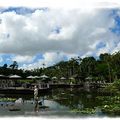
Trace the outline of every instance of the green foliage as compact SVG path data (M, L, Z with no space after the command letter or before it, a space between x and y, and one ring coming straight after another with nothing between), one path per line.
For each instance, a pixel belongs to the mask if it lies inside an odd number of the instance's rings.
M71 58L70 60L66 61L60 61L59 63L55 64L52 66L45 68L39 68L30 70L16 69L18 68L18 64L17 61L12 61L14 62L10 65L7 65L6 63L2 66L0 68L0 74L6 75L7 76L12 74L16 74L21 76L24 78L25 78L30 75L36 76L40 76L44 74L45 74L51 78L55 76L58 79L55 79L59 81L61 77L65 77L67 79L67 83L70 82L69 79L72 76L76 76L74 81L76 84L78 79L84 81L86 77L90 76L96 79L94 80L97 81L102 80L108 82L113 82L116 80L120 79L120 52L116 52L118 53L110 54L106 53L102 54L99 55L99 59L96 59L92 56L86 57L82 59L78 56L77 58ZM111 89L120 89L118 85L117 88L112 87L114 88ZM117 84L119 83L114 83Z
M5 69L7 68L7 64L5 63L2 68Z
M114 96L98 96L97 98L100 102L101 100L101 106L100 107L102 111L102 112L112 115L112 114L117 115L119 115L120 113L120 96L118 95Z
M29 79L31 80L25 79L23 80L17 80L18 82L23 83L33 83L34 80Z
M91 108L85 108L83 109L74 109L70 111L72 112L85 114L95 114L96 110L95 112L95 109Z
M4 102L2 101L7 102L13 102L17 99L15 98L0 98L0 102Z
M113 85L110 85L104 88L104 91L107 91L113 93L117 93L119 91L117 87L112 84Z
M117 105L119 104L112 104L110 105L104 105L102 109L103 112L106 113L115 115L119 115L120 113L120 106Z
M113 87L114 85L119 91L120 89L120 78L119 80L115 80L113 83Z
M112 93L116 93L116 94L120 92L120 80L115 80L114 82L105 88L104 87L104 91L107 91Z

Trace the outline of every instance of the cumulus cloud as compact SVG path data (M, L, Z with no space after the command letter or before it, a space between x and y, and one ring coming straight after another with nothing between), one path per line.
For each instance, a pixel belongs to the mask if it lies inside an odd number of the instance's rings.
M45 66L46 67L50 66L61 61L65 58L66 55L64 53L60 53L56 52L58 53L54 52L48 52L44 54L42 59L37 59L39 60L35 62L30 64L22 64L24 65L20 68L27 69L31 69L43 67L43 63Z
M3 62L3 58L1 56L0 59L0 63Z
M87 55L91 55L95 52L97 56L98 55L102 52L112 52L115 47L115 42L119 43L119 36L114 33L110 29L115 27L115 20L112 14L112 10L110 9L92 9L89 11L83 11L83 9L71 9L67 10L63 9L48 9L47 11L39 10L36 9L34 12L26 14L18 14L14 11L10 12L4 12L0 14L0 19L1 17L2 21L0 25L0 53L15 54L16 56L11 59L23 63L30 63L29 65L27 64L23 64L23 68L27 67L28 68L42 66L43 63L46 63L46 67L47 66L51 65L59 61L64 59L65 57L70 58L70 56L75 56L83 54L83 56ZM31 63L35 59L35 55L39 53L43 53L43 59L38 60L36 63ZM98 49L96 46L102 41L106 46Z
M29 63L34 61L35 57L36 56L32 57L34 56L25 56L17 55L11 58L13 62L14 61L17 61L19 63Z
M22 0L18 2L18 0L11 0L13 2L10 2L10 0L3 0L5 1L1 0L0 0L0 4L5 7L11 6L15 6L19 7L24 6L35 8L33 7L43 7L47 6L51 8L60 8L64 9L62 8L66 9L81 8L89 9L94 7L94 8L98 7L101 8L105 7L109 8L118 7L120 6L120 4L118 0L96 0L98 1L94 0L75 0L77 1L72 0L68 1L69 0L60 1L62 0L50 0L52 1L46 0L33 0L35 1L31 0Z
M3 53L11 53L23 55L33 55L38 53L39 52L43 53L53 51L60 51L73 54L73 53L82 51L87 52L90 50L92 50L91 45L92 45L97 41L101 40L106 42L111 40L111 39L116 37L113 33L109 31L109 28L113 26L114 25L114 21L112 17L111 15L110 17L110 10L94 10L91 12L85 12L78 10L73 10L69 11L63 10L56 10L52 9L46 12L45 12L38 10L37 9L34 13L27 15L19 15L14 12L6 12L1 14L0 17L2 20L1 28L3 33L9 34L9 37L0 39L0 44L3 44L0 48L0 52ZM53 33L52 31L56 26L60 26L62 28L61 29L60 33Z

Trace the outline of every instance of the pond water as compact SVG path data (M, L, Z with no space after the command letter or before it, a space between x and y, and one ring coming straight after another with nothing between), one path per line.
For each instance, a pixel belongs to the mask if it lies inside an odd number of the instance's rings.
M56 116L66 116L75 117L73 116L79 117L83 116L82 117L86 116L86 114L79 112L77 112L86 108L89 109L95 109L94 113L92 114L88 114L88 116L101 116L99 117L107 116L106 114L102 113L100 108L99 107L103 103L97 99L95 98L98 96L103 96L103 93L94 89L95 90L88 91L90 90L83 90L78 88L74 89L76 88L55 88L46 93L39 94L39 101L42 101L42 105L44 106L48 106L45 108L40 108L40 105L39 108L39 112L35 112L34 108L35 108L34 100L33 99L33 95L27 94L29 95L17 94L0 94L1 98L8 98L6 97L13 98L17 98L15 99L22 98L24 101L24 103L18 107L20 107L20 110L16 111L10 111L9 106L13 104L14 104L14 102L10 102L4 101L4 100L0 102L0 116L18 116L16 115L28 116L32 115L39 116L43 115L47 116L51 115Z

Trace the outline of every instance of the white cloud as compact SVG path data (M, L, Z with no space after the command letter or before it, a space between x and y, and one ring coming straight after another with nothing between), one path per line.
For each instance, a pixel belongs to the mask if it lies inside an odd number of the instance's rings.
M75 31L75 30L74 26L70 25L72 26L67 27L69 26L65 26L64 29L63 27L59 34L53 33L51 33L48 37L48 39L53 40L59 40L57 41L61 40L61 43L63 41L64 42L66 40L70 40L73 35Z
M7 12L0 15L0 18L2 18L1 31L2 31L7 34L8 34L9 32L10 36L9 38L0 39L0 44L3 44L0 48L0 52L3 53L10 53L15 54L32 56L38 53L44 53L52 51L54 52L56 51L60 51L66 53L73 54L83 52L87 52L95 49L90 47L97 41L101 40L104 42L114 41L115 35L111 32L109 30L110 27L114 26L114 19L110 15L111 11L109 10L94 10L90 13L81 11L81 9L75 10L66 10L52 9L46 12L42 12L39 10L37 10L33 13L25 16L23 15L19 15L14 12ZM55 26L60 26L61 30L59 34L56 34L52 32L53 28L57 27Z
M1 56L0 58L0 63L4 62L3 61L3 58Z
M59 62L64 59L65 55L64 53L49 52L48 52L43 55L43 59L39 59L37 62L29 64L22 64L24 65L20 67L22 68L25 69L31 69L43 67L43 64L45 64L45 67L50 66L54 64Z
M97 57L98 56L102 53L108 53L109 51L109 49L107 48L101 48L100 50L96 52Z
M0 49L0 53L15 54L17 55L11 59L17 61L20 63L26 63L21 67L30 69L31 68L41 67L44 62L47 66L49 66L64 59L64 57L70 58L71 57L77 56L84 53L83 57L84 56L92 55L92 53L96 53L97 56L101 53L106 52L111 52L115 49L119 50L119 46L115 47L114 42L116 41L120 42L118 36L110 31L109 28L111 28L115 26L115 22L110 9L92 9L89 11L85 11L82 9L71 9L67 10L63 9L50 9L47 11L43 11L37 10L34 12L30 14L23 15L19 15L14 12L5 12L0 14L0 18L2 18L2 22L0 25L0 45L1 43ZM36 58L32 56L34 56L39 53L43 53L43 59L41 59L34 63L30 63ZM100 48L99 51L96 47L96 46L100 40L101 41L106 44L105 48ZM59 25L60 29L59 33L55 32L53 32L53 29L57 27ZM11 36L7 37L1 37L2 33L6 36L8 34Z
M24 56L18 55L14 57L13 56L12 61L17 61L19 63L27 63L34 62L32 61L36 58L32 56Z
M96 0L98 1L94 0L74 0L76 1L72 0L63 0L65 1L59 0L36 0L32 1L34 0L20 0L18 3L18 0L0 0L0 5L5 7L12 6L17 6L22 7L20 6L35 7L47 7L45 6L52 8L72 9L75 8L82 8L90 10L91 8L95 8L97 7L101 8L106 7L112 8L115 7L119 7L120 5L119 1L117 0Z
M90 51L81 56L81 58L83 58L87 57L92 56L93 52Z
M112 50L112 54L113 53L120 51L120 42L119 42L116 47Z

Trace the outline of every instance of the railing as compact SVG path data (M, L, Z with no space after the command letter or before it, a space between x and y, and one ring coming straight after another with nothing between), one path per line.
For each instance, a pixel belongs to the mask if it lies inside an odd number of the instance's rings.
M39 84L38 87L40 89L48 89L49 88L49 84L47 83L45 84L44 82L43 84Z
M86 85L86 87L106 87L112 84L113 83L88 83L83 85Z

